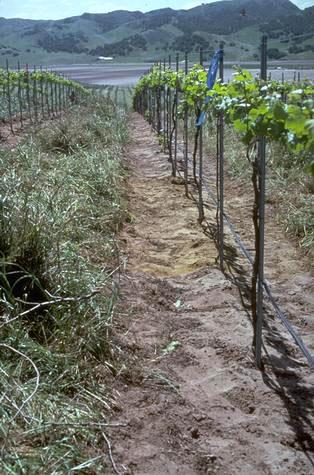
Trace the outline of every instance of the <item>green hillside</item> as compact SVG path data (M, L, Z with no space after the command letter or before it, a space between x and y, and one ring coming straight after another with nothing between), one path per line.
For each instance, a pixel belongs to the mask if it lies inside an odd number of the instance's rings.
M230 0L206 4L187 10L173 10L169 8L143 13L139 12L117 11L105 14L86 14L57 21L41 21L0 18L0 63L4 64L6 57L13 66L18 61L25 63L49 65L64 63L94 63L99 56L112 56L119 61L152 60L165 57L176 52L197 52L202 47L207 50L216 48L220 41L224 41L226 45L226 60L244 59L251 61L258 57L258 47L262 33L268 33L270 40L270 58L302 59L314 56L314 33L310 34L314 23L314 6L302 11L289 0ZM306 37L298 38L305 33Z

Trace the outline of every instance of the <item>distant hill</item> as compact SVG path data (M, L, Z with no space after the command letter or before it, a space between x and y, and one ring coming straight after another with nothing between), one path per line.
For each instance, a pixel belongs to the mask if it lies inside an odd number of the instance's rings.
M257 58L261 33L267 33L270 38L270 56L275 59L283 57L292 59L313 57L314 33L311 38L314 21L314 7L302 10L289 0L225 0L214 3L206 4L187 10L160 9L146 13L139 12L117 11L105 14L85 14L78 16L55 21L42 21L0 18L0 64L7 56L13 65L18 60L32 64L88 63L96 61L99 56L112 56L118 60L147 60L167 57L175 52L198 52L200 47L214 50L222 39L225 43L227 59L236 60L252 60ZM310 34L303 40L295 36L305 32Z

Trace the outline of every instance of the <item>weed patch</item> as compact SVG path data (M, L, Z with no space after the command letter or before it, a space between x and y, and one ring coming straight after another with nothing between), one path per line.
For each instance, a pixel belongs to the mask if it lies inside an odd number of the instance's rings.
M0 150L0 306L1 312L0 323L2 335L0 346L0 391L1 397L0 420L0 473L69 473L73 470L91 473L104 473L107 458L104 454L104 436L110 411L117 403L108 390L108 382L115 372L111 328L114 309L118 291L112 275L120 263L114 238L125 217L124 204L121 192L124 174L121 162L123 147L127 137L125 116L117 111L112 102L100 97L91 98L88 103L78 104L69 116L43 127L15 149Z

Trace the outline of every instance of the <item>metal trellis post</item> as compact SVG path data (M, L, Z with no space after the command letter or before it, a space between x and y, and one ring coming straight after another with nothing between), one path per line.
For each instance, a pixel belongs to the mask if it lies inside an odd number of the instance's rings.
M23 127L23 107L22 100L21 83L20 70L21 70L20 66L20 62L18 60L18 97L19 107L20 119L21 127Z
M163 105L163 150L165 153L166 149L166 85L164 84L162 88L163 92L163 101L162 99ZM166 67L166 60L164 57L163 64L163 70L165 73Z
M160 83L161 79L161 75L162 65L160 60L159 65L159 82L157 102L157 133L160 134L161 128L161 88Z
M219 162L219 261L221 270L223 270L224 260L224 115L222 111L219 116L218 148L219 154L218 158ZM222 83L224 78L224 52L223 45L221 42L220 47L222 52L219 65L219 77Z
M178 119L178 93L179 95L178 86L178 80L176 83L176 88L175 95L176 93L175 102L175 129L174 134L175 132L174 145L174 176L176 176L177 166L177 153L178 133L178 127L177 123ZM179 69L179 54L176 54L176 73L178 73Z
M172 148L171 139L171 128L172 120L171 99L171 89L169 85L167 87L167 145L169 152L170 158L172 155L172 151L171 146ZM171 68L171 55L169 55L168 62L168 66L170 70Z
M58 115L58 100L57 87L57 83L55 79L54 86L55 102L55 114L57 118Z
M30 101L30 85L29 72L29 68L27 63L26 65L25 71L26 81L26 93L27 105L28 115L31 122L32 122L31 108Z
M259 182L259 224L258 228L259 240L259 246L258 250L259 254L258 263L258 278L257 301L256 333L256 346L255 350L256 364L261 369L262 332L263 322L263 293L264 271L264 253L265 231L265 198L266 152L266 137L260 137L258 150ZM262 81L267 79L267 37L263 36L262 40L261 55L261 72L260 76Z
M50 88L51 100L51 104L50 108L52 116L53 118L54 114L54 90L53 83L54 82L50 81Z
M203 126L199 125L200 129L199 134L199 179L198 183L199 201L199 220L200 224L203 221L204 217L203 195ZM203 66L203 50L201 47L200 52L200 65Z
M41 105L41 109L42 121L44 118L44 94L43 79L43 75L42 66L40 66L40 87Z
M51 109L50 105L49 96L50 84L46 76L45 89L45 93L46 103L48 116L50 119L51 113Z
M62 109L62 101L61 88L61 84L60 79L59 80L58 85L58 95L59 107L59 111L61 117ZM59 77L60 78L62 78L61 77L62 76L58 75Z
M38 121L38 112L37 93L37 86L36 71L36 67L34 64L33 71L33 101L34 111L35 123L39 122Z
M10 128L13 135L14 134L13 125L12 113L11 94L10 74L8 59L6 59L6 63L7 79L7 89L8 107L8 111L10 124Z
M187 197L188 195L188 111L187 106L185 103L184 122L184 171L185 191ZM189 53L185 52L185 75L189 74L188 73L188 54Z

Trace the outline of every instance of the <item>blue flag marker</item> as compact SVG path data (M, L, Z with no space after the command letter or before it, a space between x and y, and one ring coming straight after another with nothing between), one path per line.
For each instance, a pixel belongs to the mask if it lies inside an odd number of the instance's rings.
M210 91L213 87L215 83L220 61L223 55L223 50L219 49L215 53L211 61L208 72L207 79L207 86ZM197 123L196 121L196 126L200 126L204 123L206 115L205 111L203 111L198 118ZM209 103L210 99L211 98L207 96L205 100L205 105Z

